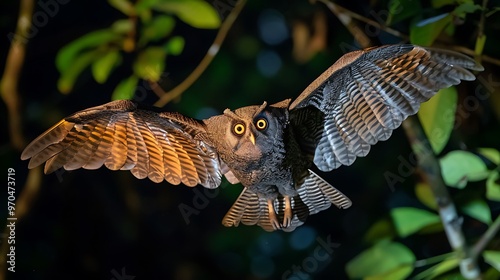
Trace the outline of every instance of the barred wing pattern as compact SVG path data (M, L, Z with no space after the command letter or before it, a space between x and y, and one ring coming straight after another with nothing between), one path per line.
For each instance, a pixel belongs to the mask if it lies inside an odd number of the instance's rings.
M308 216L327 209L333 204L340 208L344 209L350 207L352 203L347 197L316 174L309 170L309 175L305 180L301 187L297 189L298 195L291 199L292 211L293 215L290 226L282 229L284 231L290 232L304 223ZM227 227L234 226L238 226L240 222L246 225L257 225L268 231L275 231L270 222L267 201L265 198L259 196L247 188L245 188L223 219L222 224ZM280 195L274 202L274 207L279 220L283 219L285 204L283 196Z
M462 80L474 80L475 76L466 69L483 70L475 61L465 55L443 50L427 49L412 45L391 45L348 53L342 57L311 84L304 91L290 106L293 127L297 127L304 146L314 154L314 163L321 171L330 171L342 165L351 165L356 158L367 155L371 146L380 141L387 140L395 129L409 116L417 113L421 103L432 97L438 90L457 84ZM323 121L305 124L310 117L308 113L317 116L319 112Z
M112 170L130 170L133 175L139 179L148 178L157 183L165 180L174 185L182 183L188 186L193 186L200 184L208 188L217 188L221 181L221 170L218 156L214 149L198 139L198 135L205 133L204 125L196 120L185 117L179 114L166 112L158 113L148 110L139 109L137 104L131 101L122 100L112 102L78 112L62 120L37 138L25 149L21 156L22 160L30 158L29 169L46 162L44 171L48 174L62 167L67 170L72 170L80 168L91 169L97 169L103 165Z

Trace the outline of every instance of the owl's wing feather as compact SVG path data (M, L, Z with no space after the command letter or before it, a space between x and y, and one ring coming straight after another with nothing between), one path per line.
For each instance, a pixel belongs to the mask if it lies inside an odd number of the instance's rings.
M22 160L30 158L29 168L33 168L46 162L44 171L49 174L62 167L67 170L72 170L80 168L91 169L97 169L103 165L112 170L130 170L133 175L139 179L148 178L155 182L167 181L172 184L178 184L182 183L189 186L200 184L208 188L214 188L219 186L221 179L221 171L220 162L216 151L201 140L200 135L205 133L204 124L176 113L163 112L159 113L139 108L137 104L131 101L122 100L112 102L78 112L64 119L45 132L28 145L21 155Z
M369 152L371 145L389 138L393 130L400 126L403 120L417 112L421 103L426 101L439 90L457 84L462 80L474 80L475 76L467 69L480 71L484 69L472 59L464 55L450 51L419 47L412 45L391 45L352 52L343 56L305 89L299 97L290 105L292 127L299 132L302 147L314 157L314 162L321 171L329 171L343 165L351 165L357 157L364 156ZM321 120L312 123L311 119Z

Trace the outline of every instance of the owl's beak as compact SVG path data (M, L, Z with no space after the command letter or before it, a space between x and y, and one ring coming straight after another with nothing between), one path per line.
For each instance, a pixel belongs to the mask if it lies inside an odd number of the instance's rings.
M252 144L255 145L255 138L253 134L251 132L249 135L249 139Z

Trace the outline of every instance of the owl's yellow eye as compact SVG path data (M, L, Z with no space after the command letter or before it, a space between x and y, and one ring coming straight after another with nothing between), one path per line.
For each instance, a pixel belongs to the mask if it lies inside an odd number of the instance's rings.
M238 122L235 126L234 124L233 130L236 135L242 135L245 131L245 126L243 124L239 123Z
M263 130L267 128L267 120L265 118L261 118L257 120L255 124L257 129L262 130Z

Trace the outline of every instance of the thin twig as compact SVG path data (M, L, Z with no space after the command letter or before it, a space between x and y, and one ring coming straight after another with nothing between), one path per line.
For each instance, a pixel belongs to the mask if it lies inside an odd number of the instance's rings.
M0 81L0 94L6 105L8 111L9 121L10 140L13 147L18 150L22 150L24 148L25 142L22 131L18 86L19 78L25 57L26 49L26 45L29 37L29 29L31 25L34 5L34 0L22 0L20 3L20 9L15 34L12 33L7 36L11 39L11 44L7 58L4 73L2 78Z
M228 32L246 3L246 0L239 0L226 19L221 26L213 43L200 63L191 73L187 78L173 89L168 92L164 92L160 86L155 86L150 83L152 89L160 98L154 105L158 107L162 107L169 102L177 98L188 88L194 83L205 70L218 52Z
M458 214L441 175L441 171L439 163L430 145L416 116L412 116L402 123L412 148L413 152L417 155L419 167L424 171L422 173L424 178L430 186L438 205L438 211L442 221L446 235L452 249L460 255L460 270L464 278L469 279L477 279L480 275L480 270L475 259L471 257L463 232L461 228L462 223L462 219Z
M4 73L0 81L0 94L6 105L8 111L9 123L10 140L13 147L18 150L22 150L25 144L25 140L22 132L21 115L18 86L22 67L24 63L27 43L29 38L29 30L31 26L35 0L22 0L20 3L19 16L15 33L7 34L11 41L11 45L7 57ZM36 173L40 169L34 169L30 174L27 182L16 202L16 207L21 205L21 210L17 209L16 214L16 218L20 218L26 211L30 207L27 203L31 202L29 195L32 191L27 192L26 189L34 190L38 190L40 180L35 177ZM3 242L0 251L0 280L6 279L7 270L7 255L9 246L7 242ZM4 231L6 235L8 230L7 226Z
M393 35L400 38L404 41L409 41L409 36L406 34L381 24L379 22L372 20L354 12L347 9L337 4L331 2L327 0L318 0L323 3L335 14L339 13L353 18L370 25L385 32ZM438 38L434 45L437 47L442 46L446 48L461 52L471 56L476 56L475 51L468 48L462 46L450 45L448 44L444 45L440 43ZM487 55L481 54L481 60L492 64L500 66L500 59L495 58ZM342 23L345 24L346 19L339 17ZM359 36L353 33L353 34L355 37ZM360 44L363 42L361 40Z
M346 15L360 21L375 27L378 29L382 30L387 33L391 34L404 40L407 41L409 40L409 36L401 32L381 24L378 22L367 18L361 15L347 9L339 5L334 3L327 0L318 0L323 3L335 14L341 14ZM344 23L345 20L341 17L338 18Z
M488 229L481 237L472 248L471 247L470 254L471 258L476 259L482 252L486 247L491 240L493 238L496 236L500 229L500 214L495 220L489 227Z

